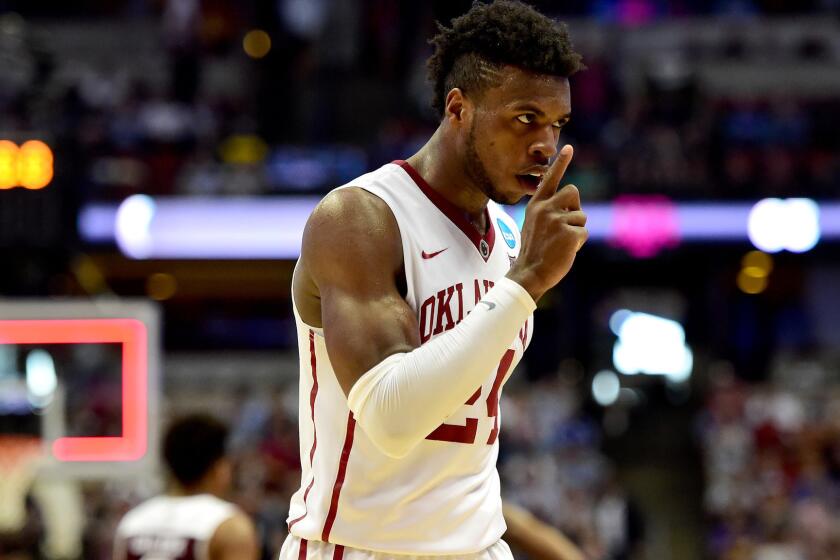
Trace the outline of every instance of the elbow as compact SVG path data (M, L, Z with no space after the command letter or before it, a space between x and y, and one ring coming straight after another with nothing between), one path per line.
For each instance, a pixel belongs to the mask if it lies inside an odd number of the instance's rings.
M400 430L389 427L385 422L386 426L366 427L360 422L363 430L368 438L379 451L388 457L394 459L401 459L408 455L416 446L419 442L415 437Z
M377 448L385 455L392 459L402 459L408 455L415 446L408 446L401 444L390 443L383 445L376 443Z

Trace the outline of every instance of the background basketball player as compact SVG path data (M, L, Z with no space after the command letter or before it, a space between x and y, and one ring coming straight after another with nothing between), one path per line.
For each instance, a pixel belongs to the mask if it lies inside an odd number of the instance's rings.
M256 535L251 520L234 505L224 500L232 482L232 467L225 454L228 429L214 418L203 415L191 415L178 420L171 425L165 436L163 454L171 475L171 485L168 493L148 500L127 513L119 524L115 540L114 560L253 560L259 557Z
M300 414L302 486L292 499L288 523L291 535L281 551L281 558L373 557L379 554L436 555L474 555L483 558L509 558L511 553L501 537L505 530L497 471L500 390L531 340L535 302L567 274L588 233L575 186L557 187L572 157L571 145L557 151L560 131L571 115L569 77L581 67L580 58L572 49L566 30L522 3L501 0L490 5L476 5L433 38L436 51L428 63L441 123L427 144L407 160L390 163L328 194L308 221L292 286L301 355ZM522 233L497 203L513 203L531 194Z

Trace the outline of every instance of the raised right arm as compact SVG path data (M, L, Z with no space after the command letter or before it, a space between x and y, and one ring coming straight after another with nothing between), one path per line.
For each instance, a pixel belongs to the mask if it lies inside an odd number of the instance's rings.
M376 446L387 455L401 458L462 406L492 372L536 305L535 301L567 273L586 238L585 221L576 187L568 186L557 193L557 185L572 155L570 146L562 152L527 208L521 254L506 278L500 278L481 300L489 305L478 305L458 325L420 346L417 319L397 288L403 261L399 228L389 207L375 195L358 188L341 189L328 195L312 214L304 232L300 269L320 301L321 323L330 360L356 420Z
M314 212L305 229L301 261L302 275L311 279L320 297L321 322L331 363L358 423L381 452L393 457L402 457L464 404L494 369L535 306L527 292L512 280L503 279L483 297L494 306L478 305L459 325L421 346L417 318L397 288L403 260L399 229L391 211L382 200L362 189L342 189L329 195Z

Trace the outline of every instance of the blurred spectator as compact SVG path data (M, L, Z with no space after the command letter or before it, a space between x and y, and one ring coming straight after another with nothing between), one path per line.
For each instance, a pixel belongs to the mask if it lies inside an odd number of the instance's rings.
M840 445L840 433L833 414L837 397L836 390L826 391L823 385L804 384L798 379L783 374L771 383L746 385L727 375L716 379L700 421L706 476L706 510L710 520L709 548L714 558L742 558L798 560L827 560L834 557L840 538L840 480L836 473L836 451ZM787 362L788 367L805 371L795 362Z
M224 500L230 488L232 477L231 465L226 452L228 427L211 416L194 414L177 419L166 429L162 450L170 477L167 492L144 501L124 515L116 530L113 556L114 560L131 560L135 558L192 558L205 557L209 560L256 560L259 556L255 532L251 519L232 504Z
M268 163L272 152L286 144L329 149L338 141L364 148L368 167L408 154L415 138L433 124L423 66L434 18L455 16L468 2L447 6L385 2L286 1L256 6L252 12L222 1L169 0L162 5L157 34L148 32L145 44L126 43L118 28L101 30L102 52L68 61L61 52L79 47L56 40L41 46L30 22L11 13L0 18L0 56L7 86L0 94L0 117L8 133L24 133L40 126L46 134L68 134L62 144L84 153L73 188L87 191L85 199L120 199L135 192L201 194L259 194L296 189L273 181ZM622 193L659 193L678 198L716 197L746 199L762 196L825 196L835 194L840 173L837 135L831 125L840 114L840 101L829 90L819 95L757 84L746 92L722 86L706 69L735 60L758 75L767 71L768 56L814 68L815 81L839 54L829 48L797 48L798 44L821 45L828 39L808 33L807 23L786 31L797 39L764 43L747 33L727 35L688 38L666 49L640 49L637 44L656 43L656 31L640 24L694 15L819 13L830 5L756 2L608 2L549 7L560 16L588 14L634 28L632 35L607 39L579 24L573 26L589 69L574 77L572 122L564 131L564 140L576 145L575 178L589 200L610 199ZM256 134L267 147L267 155L246 166L222 158L223 144L234 134ZM267 29L273 44L263 59L252 61L242 53L240 39L253 26ZM108 54L110 40L143 59L146 71L126 66ZM129 173L102 173L109 157L132 166ZM340 178L310 187L320 192L337 185ZM64 111L56 100L64 96ZM771 26L761 33L775 34Z

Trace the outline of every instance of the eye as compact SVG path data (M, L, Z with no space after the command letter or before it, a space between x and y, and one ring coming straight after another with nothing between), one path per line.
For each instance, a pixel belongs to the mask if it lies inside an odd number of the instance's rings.
M552 123L552 126L558 129L562 129L568 122L568 120L559 121L559 120Z
M523 114L516 117L517 119L518 120L524 124L530 124L534 122L534 115L530 113L525 113L527 114Z

